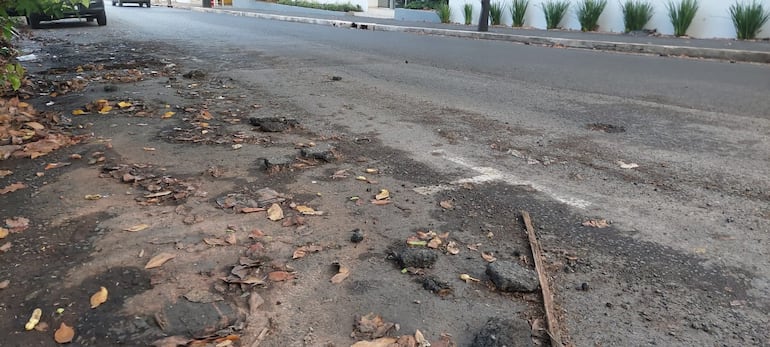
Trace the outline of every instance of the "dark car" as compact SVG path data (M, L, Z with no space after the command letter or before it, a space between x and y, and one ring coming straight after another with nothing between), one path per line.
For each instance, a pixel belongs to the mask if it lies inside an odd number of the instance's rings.
M144 4L147 8L151 7L151 0L112 0L112 6L114 6L117 4L122 7L124 3L137 3L141 8Z
M85 6L79 3L72 5L70 9L64 10L60 15L53 16L41 13L31 13L27 15L27 21L31 28L39 28L42 21L49 21L72 18L84 18L88 21L91 22L95 20L99 26L103 26L107 24L105 9L103 0L90 0L89 6Z

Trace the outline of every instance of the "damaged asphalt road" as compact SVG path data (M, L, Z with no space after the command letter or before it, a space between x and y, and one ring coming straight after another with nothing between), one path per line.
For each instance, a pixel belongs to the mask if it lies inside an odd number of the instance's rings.
M3 159L0 163L0 221L8 232L0 241L1 339L15 346L54 346L62 323L73 328L75 346L145 345L170 346L356 346L374 345L491 346L490 340L524 347L549 344L543 305L521 211L532 214L564 344L575 345L762 346L768 343L770 186L766 180L769 124L765 99L767 67L552 50L542 63L503 65L497 57L487 66L462 65L464 51L481 46L525 61L545 51L536 47L337 29L328 37L320 27L217 16L160 8L135 16L132 8L109 8L110 26L71 25L39 31L19 45L41 58L28 65L30 79L17 99L3 98ZM591 78L592 63L560 79L540 70L562 58L561 67L593 59L618 76L618 81ZM387 53L370 48L372 38L405 42ZM676 76L712 70L715 76L676 80ZM24 329L36 307L42 310L39 324ZM93 303L102 286L109 293L103 303ZM427 53L409 48L430 44L437 52ZM662 66L642 79L635 72ZM178 25L160 28L172 15Z

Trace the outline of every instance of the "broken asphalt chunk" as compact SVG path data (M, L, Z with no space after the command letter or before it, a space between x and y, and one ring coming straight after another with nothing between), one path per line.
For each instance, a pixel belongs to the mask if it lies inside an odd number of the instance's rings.
M393 253L401 268L428 268L432 267L438 258L437 252L429 248L415 247L403 247Z
M539 283L538 277L534 270L525 267L515 262L509 261L498 261L487 265L486 272L492 281L499 290L507 292L532 292L538 289Z
M326 161L327 162L331 162L336 159L335 148L328 144L320 144L314 147L302 148L300 153L304 158L308 158Z
M503 319L494 317L489 319L486 323L476 335L470 347L501 347L506 346L529 347L533 346L531 335L531 329L529 325L526 321L519 319Z

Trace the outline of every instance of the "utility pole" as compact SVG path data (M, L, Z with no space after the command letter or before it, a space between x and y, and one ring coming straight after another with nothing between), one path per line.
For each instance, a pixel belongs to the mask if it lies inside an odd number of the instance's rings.
M488 32L489 20L490 0L481 0L481 12L479 21L478 26L478 32Z

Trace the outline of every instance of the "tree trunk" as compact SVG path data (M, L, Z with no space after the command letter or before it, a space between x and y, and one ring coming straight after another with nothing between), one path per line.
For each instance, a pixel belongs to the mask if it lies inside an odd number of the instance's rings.
M478 27L478 32L488 32L489 22L490 0L481 0L481 12Z

